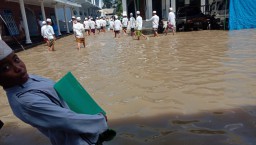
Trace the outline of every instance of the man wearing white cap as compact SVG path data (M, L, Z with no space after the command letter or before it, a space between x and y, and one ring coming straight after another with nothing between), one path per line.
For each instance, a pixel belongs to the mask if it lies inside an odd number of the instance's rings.
M52 145L83 145L96 144L102 141L102 133L109 132L106 117L102 114L91 115L83 114L79 114L71 111L64 100L60 98L54 88L55 81L46 78L34 75L29 75L27 72L26 66L23 62L4 41L0 40L0 84L6 93L10 106L14 115L24 122L36 128L44 135L49 138ZM110 136L114 137L115 133Z
M72 16L71 20L72 18L71 22L72 20L72 27L75 23L76 24L77 21L75 16Z
M130 13L130 27L131 31L130 29L131 33L131 36L134 36L135 29L136 21L134 17L133 18L133 13Z
M48 46L48 42L46 37L44 33L43 34L45 27L46 29L46 21L42 21L41 34L41 35L46 43L47 43L47 47Z
M115 15L114 28L115 38L116 38L118 34L118 38L120 38L120 31L122 27L121 21L119 20L117 15Z
M93 34L94 36L95 34L95 28L96 24L93 18L91 18L90 21L90 29Z
M114 31L114 22L113 18L110 18L109 25L111 33L112 32Z
M51 19L47 18L46 23L47 21L47 24L44 29L43 29L41 33L42 33L47 40L48 50L49 51L55 51L54 46L56 38L55 35L53 28L51 25L52 23Z
M158 37L158 31L157 33L159 24L159 18L156 14L156 11L153 11L153 15L151 19L147 19L146 21L152 21L152 25L154 33L154 37Z
M140 11L135 12L137 13L136 24L136 35L138 38L138 40L140 40L140 36L143 36L146 40L147 38L142 32L142 28L143 24L142 17L140 15Z
M127 15L125 11L123 14L122 24L123 32L126 36L127 32L125 31L127 31L128 21Z
M102 27L101 25L102 32L106 33L104 32L106 32L106 28L107 22L105 18L106 17L102 17L101 22Z
M84 24L85 31L87 36L91 34L89 32L90 30L90 22L89 22L87 17L85 17L85 21L83 22Z
M85 29L83 24L81 22L80 24L81 18L79 17L77 17L77 22L78 23L74 24L73 29L76 39L78 50L82 49L81 48L81 44L82 42L85 48L85 39L83 33Z
M98 29L98 35L100 33L101 29L101 21L97 16L96 18L96 22L95 20L96 26L97 31Z
M169 9L170 12L168 16L167 26L165 32L167 36L168 30L169 29L171 29L173 34L174 35L176 27L175 15L172 8Z

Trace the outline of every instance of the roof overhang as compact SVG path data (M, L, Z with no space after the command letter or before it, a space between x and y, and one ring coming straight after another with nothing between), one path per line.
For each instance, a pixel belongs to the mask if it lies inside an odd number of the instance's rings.
M82 7L82 5L78 3L70 1L64 0L23 0L25 5L26 4L27 4L40 6L41 4L41 2L43 2L45 7L49 7L53 8L55 5L60 6L65 6L78 7ZM15 2L19 3L19 0L5 0L11 2Z

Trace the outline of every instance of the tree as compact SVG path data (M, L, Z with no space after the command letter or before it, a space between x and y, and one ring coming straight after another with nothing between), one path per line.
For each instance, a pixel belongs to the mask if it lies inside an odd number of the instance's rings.
M122 4L122 0L115 0L114 5L114 6L116 9L116 13L117 15L121 16L123 11Z

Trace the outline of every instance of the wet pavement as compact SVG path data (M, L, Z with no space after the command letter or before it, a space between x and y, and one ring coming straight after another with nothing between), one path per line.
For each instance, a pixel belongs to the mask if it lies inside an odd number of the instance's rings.
M45 76L57 81L70 70L85 88L104 109L107 113L110 127L117 131L117 137L106 145L156 145L255 145L256 141L256 53L256 30L228 31L204 31L182 32L172 35L162 36L155 38L150 36L148 40L134 40L129 36L122 35L120 39L114 39L112 33L108 33L86 37L87 47L77 51L73 35L56 40L56 52L48 52L45 44L17 53L26 64L29 73ZM0 89L0 118L5 124L0 133L0 145L32 144L43 145L50 144L47 138L31 127L18 120L11 112L4 92Z

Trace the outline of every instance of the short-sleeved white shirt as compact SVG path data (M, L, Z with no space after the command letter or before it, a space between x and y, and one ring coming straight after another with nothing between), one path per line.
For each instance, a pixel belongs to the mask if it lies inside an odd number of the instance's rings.
M99 28L101 27L101 20L96 20L96 27Z
M172 24L174 26L176 26L175 17L175 16L174 12L170 12L168 16L168 22Z
M44 33L44 31L47 25L43 25L41 28L41 35L43 38L47 38L46 37Z
M90 28L93 29L95 29L95 26L96 24L92 19L90 23Z
M54 34L55 34L52 26L50 25L45 25L47 26L43 29L43 34L45 39L46 38L49 40L54 39Z
M114 21L114 30L117 31L121 30L122 25L120 19L119 21L118 19Z
M126 17L122 19L122 25L123 27L127 27L128 25L128 18Z
M142 30L143 20L142 22L142 17L141 16L137 16L136 21L136 26L137 30Z
M130 17L130 26L131 28L135 28L136 22L135 18L134 17Z
M85 22L84 20L84 27L85 29L89 29L90 25L90 23L87 19Z
M83 33L84 29L83 23L82 25L80 22L76 22L78 23L74 24L73 29L74 33L77 38L84 38L84 37Z
M101 22L103 27L106 27L106 20L102 20L102 22Z
M112 20L108 23L110 23L110 29L113 29L114 27L114 21Z
M152 21L152 27L154 28L158 28L159 22L159 17L156 15L155 15L150 19L147 21Z

